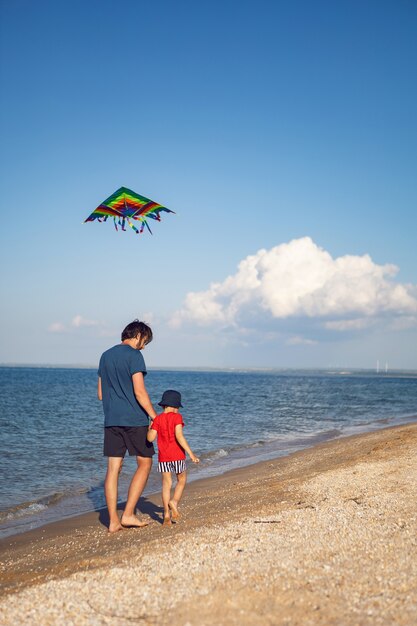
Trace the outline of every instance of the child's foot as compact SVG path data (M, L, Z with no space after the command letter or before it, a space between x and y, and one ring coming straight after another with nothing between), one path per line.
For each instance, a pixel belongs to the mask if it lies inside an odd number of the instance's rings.
M122 514L121 523L122 527L127 528L142 528L147 526L150 522L149 520L145 521L141 521L134 515L129 516L123 515Z
M171 513L172 520L177 520L180 518L180 514L177 508L177 505L175 501L174 500L170 500L169 502L169 506Z
M164 516L163 521L163 526L167 526L172 525L171 518L170 516Z

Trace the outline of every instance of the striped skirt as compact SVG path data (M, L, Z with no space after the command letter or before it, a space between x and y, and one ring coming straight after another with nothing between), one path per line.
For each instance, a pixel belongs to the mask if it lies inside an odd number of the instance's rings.
M158 462L158 472L173 472L177 474L182 473L186 471L186 460L175 460L177 461Z

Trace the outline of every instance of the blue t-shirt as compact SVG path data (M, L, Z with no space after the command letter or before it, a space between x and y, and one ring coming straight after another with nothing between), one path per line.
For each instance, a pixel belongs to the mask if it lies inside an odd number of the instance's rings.
M99 365L98 374L101 378L103 406L105 421L105 427L112 426L148 426L148 421L147 413L137 401L134 393L132 376L140 371L146 376L146 366L141 352L126 344L118 344L102 354Z

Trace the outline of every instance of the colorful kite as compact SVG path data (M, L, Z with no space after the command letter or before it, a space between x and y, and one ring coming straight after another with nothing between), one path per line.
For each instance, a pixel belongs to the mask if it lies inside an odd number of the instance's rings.
M143 232L145 225L151 234L153 234L147 222L147 217L161 222L160 212L174 213L175 212L125 187L121 187L99 205L93 212L83 223L94 221L96 219L100 222L105 222L109 217L113 217L114 224L117 231L119 225L122 230L126 230L126 223L138 234ZM134 225L131 220L135 220L141 222L139 229Z

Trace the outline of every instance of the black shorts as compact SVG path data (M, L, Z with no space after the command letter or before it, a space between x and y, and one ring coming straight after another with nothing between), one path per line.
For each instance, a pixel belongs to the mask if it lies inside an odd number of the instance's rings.
M113 426L104 428L104 456L111 457L124 457L127 449L130 456L137 456L151 458L155 453L154 447L152 443L147 441L148 426L130 427Z

